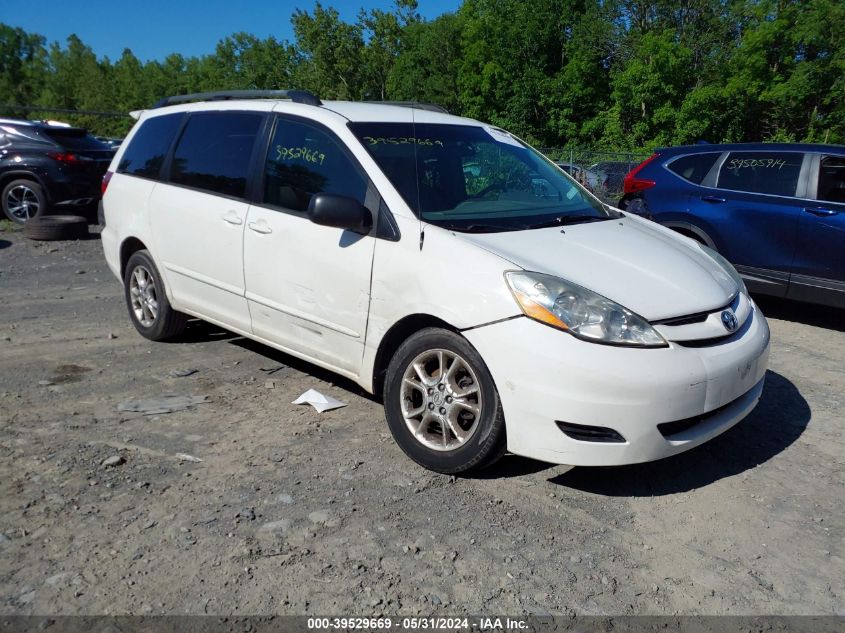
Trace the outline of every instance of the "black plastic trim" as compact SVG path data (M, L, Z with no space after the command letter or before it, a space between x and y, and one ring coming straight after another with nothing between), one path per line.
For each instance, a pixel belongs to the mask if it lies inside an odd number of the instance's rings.
M296 103L317 106L321 106L322 102L318 97L309 91L301 90L231 90L227 91L217 91L170 96L162 99L153 105L152 110L170 105L189 102L229 100L238 99L288 99Z
M600 443L626 443L625 438L618 432L612 428L578 424L560 421L556 421L556 424L563 433L572 439L585 442Z
M449 111L444 107L434 103L410 101L365 101L366 104L388 105L412 108L440 113L449 114Z

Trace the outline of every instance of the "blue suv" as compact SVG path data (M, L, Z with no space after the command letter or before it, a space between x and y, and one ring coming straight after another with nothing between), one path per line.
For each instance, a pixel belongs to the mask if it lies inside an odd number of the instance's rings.
M707 144L660 149L626 176L620 208L652 219L718 251L734 264L751 291L845 308L845 146L767 143L763 144Z

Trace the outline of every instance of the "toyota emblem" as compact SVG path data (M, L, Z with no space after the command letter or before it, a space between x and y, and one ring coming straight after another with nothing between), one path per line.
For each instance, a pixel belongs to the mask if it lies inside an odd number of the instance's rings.
M721 313L721 320L725 328L728 332L732 333L736 331L739 325L738 321L734 313L730 310L726 310Z

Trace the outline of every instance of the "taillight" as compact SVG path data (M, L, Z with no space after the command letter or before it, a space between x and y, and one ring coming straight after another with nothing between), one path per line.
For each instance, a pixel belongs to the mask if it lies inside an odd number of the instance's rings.
M101 196L105 194L109 183L112 176L114 172L108 171L104 174L102 179L101 186Z
M80 161L79 157L73 153L59 152L48 152L47 155L51 158L60 162L65 163L75 163Z
M652 180L637 178L637 174L647 165L660 156L658 153L655 153L628 173L624 179L623 186L623 190L625 194L632 194L655 186L656 182Z

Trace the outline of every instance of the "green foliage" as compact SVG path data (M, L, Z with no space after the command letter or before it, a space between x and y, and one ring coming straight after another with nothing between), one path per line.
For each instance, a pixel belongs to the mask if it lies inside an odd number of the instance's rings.
M389 71L387 81L387 93L391 99L437 103L453 112L460 112L457 83L458 65L461 55L460 41L462 29L462 22L457 14L445 14L430 22L412 22L404 28L400 50Z
M416 0L397 0L392 10L362 9L353 23L345 22L334 8L316 3L311 10L296 10L292 18L294 42L237 33L223 39L210 55L186 58L175 53L160 61L140 62L128 48L116 61L100 58L73 34L63 43L48 43L41 37L0 23L0 100L3 104L120 112L145 108L166 95L221 89L305 88L326 99L413 100L440 103L453 112L495 123L536 144L638 152L673 143L776 140L845 143L845 2L835 0L465 0L459 10L426 22L419 17ZM124 135L132 119L6 108L2 115L62 119L106 135Z

